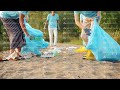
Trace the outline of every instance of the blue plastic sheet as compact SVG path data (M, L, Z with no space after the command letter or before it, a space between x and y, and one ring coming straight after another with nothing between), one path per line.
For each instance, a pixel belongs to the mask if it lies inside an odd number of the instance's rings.
M43 37L44 35L42 34L44 33L39 30L31 27L26 21L25 19L24 21L25 25L27 30L29 34L29 35L34 37L34 39L30 40L30 38L25 35L26 44L23 48L22 46L21 53L24 54L29 53L30 52L37 55L41 55L41 54L40 50L48 47L49 43L44 40Z
M94 20L94 24L92 29L91 30L91 34L88 38L88 43L86 47L87 49L91 50L96 58L96 60L101 61L120 61L120 45L107 33L100 27L95 18Z

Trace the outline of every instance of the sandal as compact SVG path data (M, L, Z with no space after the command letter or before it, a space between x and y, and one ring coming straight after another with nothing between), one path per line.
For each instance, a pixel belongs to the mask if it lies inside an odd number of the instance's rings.
M16 57L15 58L15 59L20 60L26 59L24 57L20 56Z
M0 59L0 62L7 61L9 60L6 59Z
M7 61L15 61L17 60L11 59L7 60L9 59L3 59L1 60L0 61L0 62Z

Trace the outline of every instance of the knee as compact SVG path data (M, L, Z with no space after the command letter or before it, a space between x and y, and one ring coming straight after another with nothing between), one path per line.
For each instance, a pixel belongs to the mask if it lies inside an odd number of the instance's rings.
M88 39L87 35L81 35L82 40L87 41Z

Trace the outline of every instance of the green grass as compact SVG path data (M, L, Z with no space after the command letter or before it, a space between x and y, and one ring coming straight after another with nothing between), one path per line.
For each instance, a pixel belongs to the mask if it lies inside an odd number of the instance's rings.
M82 45L83 45L82 40L83 39L73 38L68 38L71 40L67 42L62 42L68 44ZM110 36L112 36L120 45L120 31L116 31L114 32L108 31L110 32L106 32L110 34ZM0 51L8 50L9 48L9 45L5 44L7 45L3 45L3 41L0 40ZM7 47L8 47L8 48L4 48ZM4 47L3 48L3 46L4 46Z
M117 41L118 44L120 44L120 31L114 31L116 32L111 31L107 31L108 34L116 41ZM74 39L69 42L64 42L70 44L82 45L83 43L82 44L82 39Z
M116 31L114 32L110 31L108 32L112 38L116 41L117 41L118 44L120 44L120 31Z
M78 45L82 45L82 40L80 39L76 39L72 40L69 42L65 42L68 44L73 44Z
M0 41L0 51L4 51L9 50L9 44L8 43L4 44L3 45L3 41Z

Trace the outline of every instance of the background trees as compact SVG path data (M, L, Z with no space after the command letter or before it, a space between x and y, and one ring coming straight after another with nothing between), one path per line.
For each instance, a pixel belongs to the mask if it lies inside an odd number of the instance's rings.
M59 13L60 19L60 28L58 38L59 38L58 41L59 43L63 43L70 42L76 40L81 41L81 38L80 40L79 36L81 32L77 26L75 24L74 20L74 16L73 11L57 11L58 15ZM100 25L103 29L107 32L120 44L120 11L102 11L102 17ZM44 32L44 36L45 40L49 41L48 30L44 30L43 27L44 29L44 23L46 20L46 18L48 14L51 11L30 11L29 16L29 21L28 21L30 25L34 28L38 29ZM9 40L8 42L8 36L7 38L6 32L1 22L0 23L0 50L4 50L9 49L8 44Z

